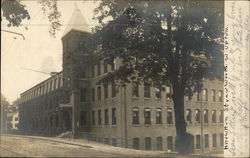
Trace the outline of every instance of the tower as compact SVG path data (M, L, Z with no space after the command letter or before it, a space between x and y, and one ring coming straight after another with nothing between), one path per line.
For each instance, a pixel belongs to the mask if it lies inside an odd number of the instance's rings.
M72 106L72 131L74 136L79 131L84 132L88 130L88 127L80 127L82 115L81 111L88 111L88 106L83 104L88 104L81 100L81 96L85 95L86 97L86 92L88 84L88 80L85 80L86 74L86 64L87 58L84 54L86 53L86 48L85 44L91 35L91 31L87 24L86 20L77 6L75 8L62 37L63 51L63 74L65 91L70 97L70 103Z

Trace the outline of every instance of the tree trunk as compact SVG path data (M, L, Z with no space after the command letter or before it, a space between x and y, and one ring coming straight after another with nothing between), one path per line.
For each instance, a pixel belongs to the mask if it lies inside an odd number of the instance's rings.
M175 117L176 135L176 142L175 140L176 147L176 151L181 154L187 154L191 152L192 152L192 144L193 138L192 140L191 135L187 134L186 129L185 113L184 102L184 90L183 92L180 88L173 86L173 97L174 107Z

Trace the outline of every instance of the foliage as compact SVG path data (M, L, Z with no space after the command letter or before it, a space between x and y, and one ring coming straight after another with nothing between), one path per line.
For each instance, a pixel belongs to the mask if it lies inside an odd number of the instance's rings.
M25 5L22 4L21 1L17 0L2 0L1 3L1 12L2 10L1 22L3 17L9 22L8 26L11 27L18 27L22 25L23 20L27 19L28 21L31 18L29 13ZM38 0L38 1L41 5L41 7L43 11L43 13L47 16L51 26L50 27L49 34L53 37L55 37L56 31L58 31L59 30L61 25L59 20L61 16L61 14L58 10L57 5L57 0Z
M3 95L1 92L1 110L7 109L10 105L10 104L7 100Z
M101 25L97 27L97 34L93 41L102 45L102 51L106 59L110 61L117 57L122 59L124 65L117 71L107 77L113 76L117 79L121 79L127 82L131 79L151 82L155 85L161 85L169 82L176 83L188 93L192 93L201 87L201 82L203 78L215 79L215 77L222 78L222 66L223 58L222 49L223 25L223 7L221 3L214 4L207 2L192 2L158 1L138 1L140 2L128 1L131 3L121 3L121 1L110 1L102 1L100 5L96 10L97 17ZM114 19L106 25L103 21L110 16Z
M47 15L48 19L51 24L51 28L50 28L49 32L51 36L55 37L56 31L60 30L60 26L61 26L59 19L61 17L61 13L58 10L57 4L57 0L40 0L39 3L41 4L42 8L44 14Z
M2 16L6 18L9 22L8 26L19 26L21 24L22 20L26 19L30 19L30 16L28 12L25 7L25 5L22 5L19 1L15 0L2 0L1 3ZM2 18L1 16L1 20L2 22Z

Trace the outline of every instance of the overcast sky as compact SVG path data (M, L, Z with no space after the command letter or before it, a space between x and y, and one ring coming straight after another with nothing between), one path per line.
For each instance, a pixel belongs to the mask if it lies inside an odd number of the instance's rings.
M57 33L55 38L50 37L49 32L49 23L47 18L42 12L40 4L37 3L37 1L24 1L21 3L25 4L28 10L31 17L30 21L26 21L22 24L27 25L28 29L27 31L23 26L16 28L6 27L7 22L4 19L2 22L2 29L16 32L21 33L26 37L24 41L21 36L19 36L1 31L1 92L7 99L10 103L15 100L19 97L21 93L35 85L40 82L50 77L49 75L32 71L29 71L21 68L26 68L51 73L49 72L60 71L62 70L62 47L61 38L67 24L72 14L76 4L86 19L90 27L94 27L96 25L96 21L92 19L93 15L93 10L98 4L91 1L58 1L58 7L62 15L60 20L63 25Z

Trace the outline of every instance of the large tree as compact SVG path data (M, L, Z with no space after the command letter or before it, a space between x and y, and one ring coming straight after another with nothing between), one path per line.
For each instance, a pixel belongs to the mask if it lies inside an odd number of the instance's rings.
M223 56L222 47L223 27L224 21L223 16L223 2L181 1L129 1L103 0L95 11L100 25L96 27L96 34L92 39L94 49L98 44L102 50L105 60L110 62L115 58L120 58L124 64L115 71L108 73L102 80L103 83L114 79L124 82L122 83L133 81L145 82L154 86L171 85L173 92L172 97L174 106L176 133L176 150L180 153L188 153L188 144L189 142L184 114L184 95L191 95L195 92L201 90L203 80L206 79L222 78L223 74Z

